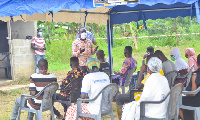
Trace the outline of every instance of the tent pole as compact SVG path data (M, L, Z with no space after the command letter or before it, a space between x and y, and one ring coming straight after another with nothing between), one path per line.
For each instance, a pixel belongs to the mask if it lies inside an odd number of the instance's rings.
M108 30L109 34L109 41L110 49L109 47L110 51L110 59L109 57L110 61L110 68L111 66L110 71L112 75L113 71L113 62L112 49L113 45L112 34L113 33L112 30L113 30L112 27L110 20L110 14L108 20L109 24L108 28L109 26L109 32Z
M110 19L110 15L109 14L109 18L107 22L107 30L108 44L108 49L109 57L110 69L112 75L113 72L113 65L112 52L112 31Z

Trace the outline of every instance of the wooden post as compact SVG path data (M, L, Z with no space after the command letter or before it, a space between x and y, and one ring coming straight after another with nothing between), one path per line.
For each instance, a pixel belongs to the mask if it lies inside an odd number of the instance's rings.
M176 34L178 34L177 27L177 21L175 17L175 30ZM179 36L176 35L177 47L179 44Z
M135 35L133 30L132 27L131 22L129 23L132 35L134 37L133 41L134 39L134 45L136 48L136 50L138 50L137 41L136 35Z

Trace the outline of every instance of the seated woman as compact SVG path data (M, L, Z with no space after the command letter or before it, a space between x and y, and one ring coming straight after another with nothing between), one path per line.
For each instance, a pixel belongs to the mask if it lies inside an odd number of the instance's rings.
M114 74L119 75L121 76L119 77L117 76L113 77L113 83L115 83L121 86L122 86L126 83L125 82L128 72L126 72L130 69L132 69L137 66L137 62L132 56L132 47L130 46L126 46L124 50L124 56L126 57L125 61L124 61L120 71L114 71Z
M146 82L144 86L142 94L139 101L134 101L125 105L123 110L122 119L122 120L126 120L139 119L140 117L140 111L139 109L141 100L142 101L159 101L164 97L167 95L170 90L168 85L165 85L169 83L168 82L165 76L161 75L159 72L162 68L162 62L159 58L155 57L152 57L148 62L148 68L150 71L150 76ZM169 98L167 98L164 102L160 104L156 104L146 105L145 110L145 116L149 118L155 118L159 119L166 118L167 108L169 100Z
M164 73L164 74L167 79L169 83L169 87L170 87L174 84L172 82L174 81L174 77L173 74L171 74L173 71L176 76L176 70L177 72L175 64L171 61L167 59L167 58L163 53L162 51L158 50L157 51L156 49L155 54L162 62L162 69Z
M194 65L194 69L193 67L192 72L196 71L198 69L197 62L197 57L195 55L195 50L192 48L186 48L185 55L186 58L188 58L188 67L189 65L188 72L189 70L192 66L193 65Z
M195 91L200 85L200 53L197 58L198 68L194 73L193 71L192 80L190 82L189 86L185 89L188 91ZM199 107L200 107L200 92L199 92L195 95L191 95L183 96L182 99L182 104L186 106ZM180 115L182 119L187 120L194 120L194 111L187 110L181 109L179 111L179 115Z
M171 59L172 61L176 61L175 64L176 68L178 72L179 77L180 76L183 76L187 74L187 69L189 68L187 64L181 57L180 51L179 48L175 47L170 51ZM174 81L174 85L180 83L184 83L182 84L186 85L187 78L179 78Z
M137 89L143 89L144 86L150 75L150 72L151 71L147 70L147 65L144 65L140 67L140 71L137 84ZM130 92L129 92L125 94L121 94L116 97L117 111L117 113L119 120L121 119L122 105L124 105L126 103L131 102L130 99ZM141 93L142 92L136 92L135 91L134 96L135 101L138 101L140 99ZM148 56L147 55L146 63L148 63L149 59L154 56L156 55L153 54ZM143 73L146 71L148 71L147 74L144 79L142 79ZM162 70L162 69L158 72L162 75L164 75L163 71Z

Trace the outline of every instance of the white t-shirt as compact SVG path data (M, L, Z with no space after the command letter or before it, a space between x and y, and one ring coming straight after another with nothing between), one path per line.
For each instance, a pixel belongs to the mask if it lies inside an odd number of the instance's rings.
M82 83L81 93L84 94L88 94L89 98L90 99L94 98L104 87L110 83L110 81L109 77L106 73L102 72L93 72L95 73L90 73L84 76ZM101 94L95 101L91 102L88 103L87 106L88 111L92 114L98 114L100 109L100 105L102 96Z
M163 76L159 73L155 73L151 74L144 86L144 87L140 100L143 101L159 101L165 97L168 93L170 90L168 82L165 76ZM149 118L166 118L167 109L169 100L169 96L165 101L160 104L146 104L145 109L145 116Z

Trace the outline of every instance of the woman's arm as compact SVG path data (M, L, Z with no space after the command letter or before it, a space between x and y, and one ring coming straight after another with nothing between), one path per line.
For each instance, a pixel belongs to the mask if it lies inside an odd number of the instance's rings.
M145 65L143 66L141 66L139 75L137 84L136 88L138 89L142 89L144 86L145 85L141 83L143 75L143 74L147 68Z
M198 75L194 74L192 76L192 91L194 91L198 88L197 87L195 80L196 82L196 76Z
M191 91L195 91L197 88L196 81L195 83L196 79L196 76L198 75L194 74L192 76L192 87ZM186 96L195 96L195 94L189 94Z

